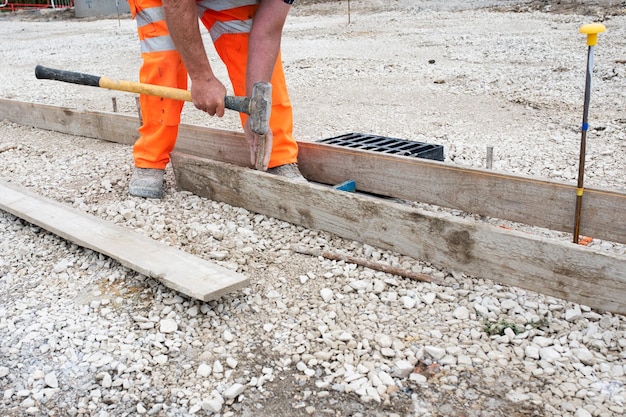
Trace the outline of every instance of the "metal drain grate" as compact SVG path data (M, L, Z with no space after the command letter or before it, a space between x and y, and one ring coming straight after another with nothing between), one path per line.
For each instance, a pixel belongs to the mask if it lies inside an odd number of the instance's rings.
M380 136L368 134L356 133L350 133L339 136L320 140L317 142L354 148L399 155L428 159L442 161L444 160L444 151L442 145L438 145Z

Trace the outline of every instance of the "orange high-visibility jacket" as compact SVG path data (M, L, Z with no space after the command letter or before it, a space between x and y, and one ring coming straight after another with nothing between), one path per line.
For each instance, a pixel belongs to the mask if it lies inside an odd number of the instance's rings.
M246 95L246 70L249 34L258 4L257 0L197 0L199 18L210 34L217 52L227 68L235 95ZM145 83L187 89L189 76L168 32L161 0L128 0L132 15L137 24L143 62L140 72L140 82ZM181 113L184 102L141 94L140 103L143 122L139 130L140 137L132 148L136 167L164 169L170 160L170 153L175 145ZM293 135L293 115L280 56L279 54L271 81L272 87L272 107L270 125L273 135L273 146L269 168L297 162L297 145ZM242 127L247 116L242 113ZM293 0L283 0L291 4Z

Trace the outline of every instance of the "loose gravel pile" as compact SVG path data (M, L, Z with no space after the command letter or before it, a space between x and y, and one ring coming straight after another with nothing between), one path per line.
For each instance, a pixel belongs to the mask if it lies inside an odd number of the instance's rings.
M251 286L211 302L192 300L99 254L73 244L5 212L0 212L0 414L7 416L203 416L621 416L625 414L626 318L517 288L499 285L495 276L469 277L461 271L444 271L427 262L298 226L177 190L171 169L166 172L167 196L161 201L143 200L126 194L133 160L128 146L20 126L0 120L0 167L1 179L250 276ZM286 27L282 53L295 109L297 139L315 140L350 132L362 132L444 145L447 163L484 167L486 146L495 148L494 169L576 183L586 54L585 38L577 30L600 15L545 13L512 1L414 2L352 1L349 15L346 2L305 2L294 8ZM128 17L80 20L53 14L0 17L0 49L5 65L0 75L0 98L108 112L114 96L121 113L136 114L135 97L128 94L34 79L35 64L136 81L140 61L134 23ZM596 54L585 184L624 191L626 187L626 17L615 14L603 17L608 32L601 34ZM295 243L365 258L434 277L446 285L413 281L348 263L292 253ZM236 114L217 121L186 105L182 122L239 131ZM593 240L592 245L622 256L624 245Z

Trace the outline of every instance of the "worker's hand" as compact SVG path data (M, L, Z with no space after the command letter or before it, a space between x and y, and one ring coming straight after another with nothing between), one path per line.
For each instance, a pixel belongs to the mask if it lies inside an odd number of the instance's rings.
M250 119L248 118L245 123L244 130L246 138L250 151L251 164L258 170L265 171L267 170L272 151L273 137L272 131L270 129L265 135L260 135L254 132L250 128Z
M226 87L216 78L210 78L208 79L200 79L192 80L191 91L192 101L196 108L207 113L211 116L224 117L225 107L224 101L226 94Z

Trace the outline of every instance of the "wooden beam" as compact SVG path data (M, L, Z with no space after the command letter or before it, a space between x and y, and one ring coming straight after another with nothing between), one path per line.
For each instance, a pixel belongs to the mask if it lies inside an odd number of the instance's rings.
M349 179L355 180L358 191L431 204L495 218L571 233L574 229L576 193L576 185L539 178L513 175L486 169L468 168L436 161L386 154L312 142L299 142L299 165L303 175L312 181L334 185ZM68 109L0 99L0 117L18 123L71 134L125 143L134 143L138 118L111 113L78 112ZM584 192L581 222L581 233L591 237L626 244L626 192L589 187ZM175 150L194 155L243 166L249 166L249 155L243 134L234 132L189 125L181 125Z
M429 262L438 267L459 271L498 282L531 290L604 310L622 314L626 314L626 257L608 254L594 249L570 243L551 240L482 223L469 221L442 214L433 214L388 200L335 190L329 187L313 183L302 184L254 170L174 151L171 158L179 187L200 196L226 203L312 229L327 231L343 237L386 249Z
M124 266L161 282L168 287L194 298L205 301L216 299L225 294L249 285L249 279L243 275L157 241L133 231L40 196L0 180L0 209L10 213L76 244L103 254L119 262Z
M382 195L457 209L467 212L559 231L573 233L575 216L576 185L539 178L509 174L492 170L463 167L442 162L374 152L316 143L299 143L299 165L303 175L312 180L329 184L337 184L351 178L356 181L357 190ZM604 189L588 187L584 193L580 233L591 237L626 243L626 193Z
M85 112L63 107L54 106L0 99L0 120L5 120L19 124L62 133L105 140L123 144L133 144L138 136L137 130L139 126L138 118L116 113Z

